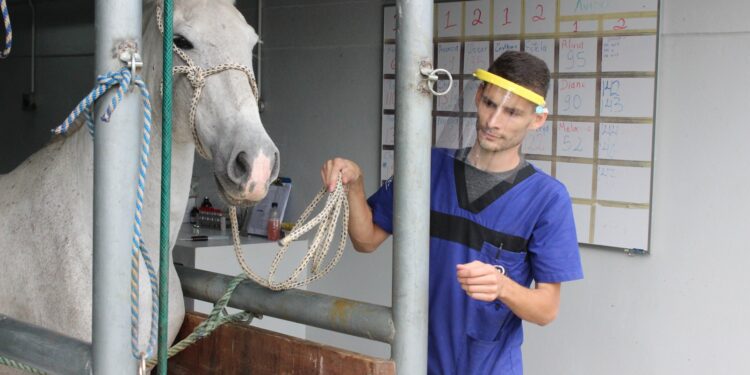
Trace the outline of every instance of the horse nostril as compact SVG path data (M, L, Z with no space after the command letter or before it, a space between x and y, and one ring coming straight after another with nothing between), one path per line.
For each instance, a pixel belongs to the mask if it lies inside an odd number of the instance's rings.
M230 168L230 177L233 182L240 185L246 182L249 176L250 170L250 165L248 155L244 152L240 152L236 157Z

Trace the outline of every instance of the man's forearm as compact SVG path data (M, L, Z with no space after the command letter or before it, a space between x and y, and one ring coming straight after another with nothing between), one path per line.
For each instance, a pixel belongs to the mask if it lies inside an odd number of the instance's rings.
M381 244L384 239L381 229L374 224L372 220L372 211L367 203L362 182L358 182L350 185L347 194L350 212L348 229L351 240L356 250L362 252L372 252Z
M537 283L534 289L527 288L508 278L506 279L500 294L499 299L512 310L515 315L524 320L543 326L550 323L556 318L559 309L560 283Z

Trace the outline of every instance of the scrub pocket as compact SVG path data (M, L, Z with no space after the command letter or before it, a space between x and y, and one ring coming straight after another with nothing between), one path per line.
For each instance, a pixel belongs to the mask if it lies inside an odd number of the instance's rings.
M513 369L513 364L510 357L512 355L511 350L504 350L504 340L496 341L486 341L477 339L467 335L467 351L463 360L459 361L455 374L461 374L482 375L495 374L499 375L514 374Z
M525 285L527 279L529 274L529 265L526 259L528 252L514 252L497 247L487 242L484 242L481 251L482 255L480 261L497 266L502 266L506 275L521 285Z

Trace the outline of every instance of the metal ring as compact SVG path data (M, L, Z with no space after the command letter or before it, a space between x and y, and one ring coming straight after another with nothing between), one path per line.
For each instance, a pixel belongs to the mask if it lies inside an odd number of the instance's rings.
M501 265L493 265L495 269L497 269L501 274L506 275L506 273L505 268Z
M429 80L428 87L430 91L431 91L433 95L440 96L446 95L450 90L452 86L453 80L452 75L445 69L439 68L431 71L428 76L428 82ZM449 85L447 89L443 92L438 92L433 89L433 83L438 81L438 75L436 74L440 72L446 74L449 80Z

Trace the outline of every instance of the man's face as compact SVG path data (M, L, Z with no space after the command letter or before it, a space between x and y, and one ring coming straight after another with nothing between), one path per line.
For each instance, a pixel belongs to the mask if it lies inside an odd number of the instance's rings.
M509 93L504 89L491 84L485 84L477 90L476 101L478 119L476 124L477 130L477 143L484 151L495 152L503 152L509 150L516 152L528 131L541 127L546 119L546 114L535 114L536 105L519 96Z

